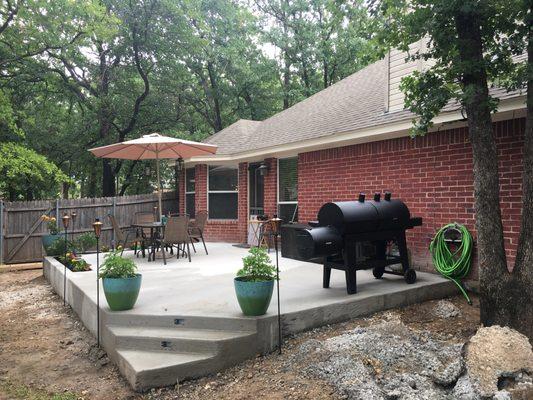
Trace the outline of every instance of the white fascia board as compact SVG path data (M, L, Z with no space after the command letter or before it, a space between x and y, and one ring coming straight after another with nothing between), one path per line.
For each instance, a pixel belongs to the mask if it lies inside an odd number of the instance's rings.
M185 160L185 164L196 164L200 163L211 164L237 164L241 162L251 162L260 161L269 157L274 157L278 158L294 156L303 153L312 151L346 146L356 144L390 139L408 136L410 128L413 126L412 118L398 122L370 127L338 134L331 135L259 149L246 151L229 155L218 155L195 157ZM498 112L491 117L494 121L523 117L525 113L525 96L520 96L500 101ZM442 113L434 118L431 131L447 130L466 126L466 119L460 111L451 111Z

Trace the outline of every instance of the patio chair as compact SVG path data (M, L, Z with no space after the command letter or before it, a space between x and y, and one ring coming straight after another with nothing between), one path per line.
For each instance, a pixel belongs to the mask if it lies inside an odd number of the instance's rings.
M195 220L189 224L189 234L191 239L191 243L194 251L196 254L196 250L194 245L194 241L200 242L201 239L207 256L208 252L203 235L208 216L207 211L200 211L196 213Z
M145 257L146 243L147 241L151 240L151 230L147 228L138 228L136 231L136 243L140 242L141 247L140 250L143 258ZM155 222L155 215L151 212L138 212L134 214L134 223L140 224L145 223L150 223ZM138 258L139 250L136 245L135 254Z
M114 248L115 250L118 246L122 246L121 256L123 254L124 250L127 245L129 236L132 233L130 228L121 229L115 218L112 214L108 214L114 233Z
M190 238L188 231L189 218L184 216L178 217L170 217L165 226L163 237L158 239L158 243L161 249L176 247L177 249L177 258L179 258L181 253L186 253L190 263L191 261L191 255L189 246ZM162 250L164 263L166 266L166 260L165 251ZM183 244L183 250L181 247ZM185 252L185 246L187 249Z

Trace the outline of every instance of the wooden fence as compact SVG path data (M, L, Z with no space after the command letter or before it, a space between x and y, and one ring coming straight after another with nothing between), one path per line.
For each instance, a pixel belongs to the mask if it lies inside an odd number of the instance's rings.
M43 256L41 236L48 234L47 225L40 220L43 214L58 216L58 228L63 232L61 217L66 213L77 212L76 222L68 227L69 240L83 233L92 231L92 224L97 217L104 223L101 242L104 245L110 245L113 234L108 215L113 214L122 228L132 225L134 213L142 211L153 211L157 203L157 196L153 194L130 196L97 198L45 200L20 202L5 202L0 200L0 264L31 262L40 261ZM164 213L178 211L178 203L176 193L163 193L162 204Z

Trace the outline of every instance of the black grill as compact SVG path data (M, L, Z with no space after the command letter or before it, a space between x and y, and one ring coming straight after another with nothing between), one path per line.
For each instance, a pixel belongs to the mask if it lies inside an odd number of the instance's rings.
M360 194L357 201L350 201L326 203L320 209L317 217L318 221L303 225L286 224L282 226L282 256L305 261L319 262L324 265L323 288L329 287L331 269L345 270L348 294L356 293L356 271L362 269L373 269L373 273L376 278L381 278L384 273L403 275L407 283L413 283L417 280L415 271L409 267L409 261L405 235L405 230L422 225L422 218L411 218L408 207L400 200L391 198L391 194L386 192L383 201L379 193L375 194L373 200L365 200L365 194ZM397 244L397 254L386 253L390 244ZM402 271L386 268L394 264L401 264Z

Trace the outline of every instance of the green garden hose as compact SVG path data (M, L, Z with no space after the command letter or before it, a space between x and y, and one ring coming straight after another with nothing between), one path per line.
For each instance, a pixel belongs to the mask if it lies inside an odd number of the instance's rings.
M451 223L443 227L439 230L430 244L430 249L435 269L446 278L452 280L458 287L470 305L473 304L462 285L461 281L468 273L470 269L473 240L471 234L463 224ZM450 248L446 234L452 230L457 232L461 235L459 240L453 240L453 242L458 244L457 248L452 252Z

